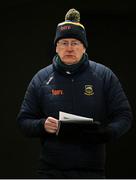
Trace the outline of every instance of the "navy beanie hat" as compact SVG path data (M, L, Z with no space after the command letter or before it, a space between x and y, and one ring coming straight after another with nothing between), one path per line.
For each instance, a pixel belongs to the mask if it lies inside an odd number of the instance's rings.
M77 39L82 42L86 49L88 45L88 44L86 36L86 32L84 27L80 22L80 14L77 10L73 9L70 9L67 13L65 17L65 21L61 23L58 24L56 31L56 33L54 41L55 47L56 45L58 40L62 39L63 38L73 38Z

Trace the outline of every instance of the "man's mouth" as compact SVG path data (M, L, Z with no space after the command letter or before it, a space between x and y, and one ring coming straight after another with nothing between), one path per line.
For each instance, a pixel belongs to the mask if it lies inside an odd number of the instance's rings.
M64 56L68 57L75 57L75 56L71 54L68 54Z

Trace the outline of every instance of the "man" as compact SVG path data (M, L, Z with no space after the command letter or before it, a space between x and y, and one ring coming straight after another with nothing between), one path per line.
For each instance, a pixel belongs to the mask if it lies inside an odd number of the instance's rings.
M42 149L40 157L40 166L38 172L41 178L105 178L105 144L110 141L118 138L128 131L131 126L132 115L130 105L118 79L114 73L108 68L98 63L89 60L86 51L88 45L84 26L80 22L80 13L74 9L70 9L65 16L65 21L57 25L56 35L54 41L56 48L56 55L54 56L52 64L42 69L34 76L27 89L18 117L18 123L23 132L28 136L33 137L39 137L41 140ZM73 123L68 124L62 123L58 120L60 111L61 111L89 118L93 118L93 122L87 125L83 123L79 124Z

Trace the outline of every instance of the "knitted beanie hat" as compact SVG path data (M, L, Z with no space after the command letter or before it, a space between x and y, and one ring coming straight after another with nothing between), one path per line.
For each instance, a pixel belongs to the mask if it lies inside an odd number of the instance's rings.
M74 38L80 40L84 45L86 49L88 45L86 36L86 32L84 27L80 22L80 15L79 11L78 11L74 9L70 9L66 14L65 17L65 21L61 23L58 24L56 31L55 40L54 38L54 43L56 46L57 41L63 38Z

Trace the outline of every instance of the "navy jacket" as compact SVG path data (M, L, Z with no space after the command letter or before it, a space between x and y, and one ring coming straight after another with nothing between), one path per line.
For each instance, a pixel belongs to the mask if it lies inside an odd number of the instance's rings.
M110 140L115 139L126 133L131 126L132 115L130 105L118 79L111 70L103 65L87 59L78 69L76 72L72 73L66 71L60 67L59 67L54 58L53 63L39 71L33 78L28 87L19 113L17 118L19 126L26 135L32 137L40 137L42 145L41 160L43 166L50 165L55 168L64 169L76 169L80 168L89 169L104 169L105 163L105 143ZM79 127L73 126L60 126L60 131L58 136L45 132L43 125L47 117L50 116L59 119L59 111L62 111L73 114L93 118L95 122L99 122L102 124L98 126Z

